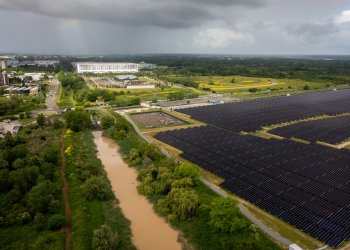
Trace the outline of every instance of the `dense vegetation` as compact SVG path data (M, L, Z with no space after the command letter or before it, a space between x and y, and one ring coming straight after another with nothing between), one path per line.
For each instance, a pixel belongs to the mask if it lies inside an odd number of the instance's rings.
M65 220L62 199L60 190L61 184L59 176L59 164L60 160L59 153L59 136L62 130L60 123L51 118L45 122L45 127L40 127L36 125L27 126L21 129L19 134L15 138L8 134L4 138L0 140L0 249L63 249L64 243L64 235L62 231L52 231L62 228L65 224Z
M219 75L224 76L237 75L255 77L282 78L298 79L316 82L324 82L336 84L348 84L350 80L350 58L347 56L295 56L294 58L266 56L264 57L217 55L165 55L143 55L121 56L112 56L101 58L89 58L94 61L128 61L137 63L143 61L165 67L159 67L156 71L156 75L160 76L171 75L201 75L210 76ZM77 61L82 59L73 58Z
M88 89L83 77L76 73L69 73L59 72L58 78L62 85L63 89L61 94L60 105L61 108L74 108L76 104L87 107L91 106L96 105L96 101L104 102L107 104L119 107L140 105L140 98L133 96L128 96L128 93L124 93L123 91L115 91L103 89Z
M74 111L72 110L67 111L63 116L66 120L66 122L67 128L73 130L74 132L78 132L85 129L90 129L91 127L91 121L89 113L84 110L84 108L80 107L76 107Z
M167 99L171 101L173 101L187 99L197 98L198 96L198 94L193 92L179 91L178 91L168 94Z
M72 213L73 248L76 249L134 249L131 240L131 232L129 226L129 221L125 218L117 204L118 202L112 193L110 184L106 176L100 161L96 156L96 150L90 130L85 130L78 132L74 132L71 130L67 130L64 141L65 145L66 170L66 174L69 184L69 195L71 203Z
M214 56L210 57L200 56L168 56L148 57L146 62L154 63L166 66L169 68L161 68L157 70L159 75L169 74L182 75L203 75L207 76L214 75L228 76L233 75L237 75L255 77L282 78L298 79L317 82L327 82L337 84L349 84L350 66L350 62L349 58L343 57L336 57L332 60L323 60L317 57L304 58L300 57L291 58L273 57L245 57L223 56Z
M167 218L172 224L181 230L186 238L193 244L200 249L280 249L273 243L243 216L239 212L235 201L230 198L223 198L219 197L199 181L199 170L197 166L187 163L180 164L177 162L164 156L157 148L141 140L127 122L120 115L112 114L115 119L114 125L109 123L109 127L104 131L112 137L117 140L120 147L121 152L129 164L136 167L139 171L138 178L140 182L138 188L139 192L145 195L155 203L156 211Z
M42 90L37 96L33 96L28 94L24 94L12 95L8 97L0 97L0 116L18 114L22 112L29 112L35 109L39 109L44 108L45 95L46 91L46 85L42 85ZM5 88L0 88L0 95L4 94L3 93L3 89Z

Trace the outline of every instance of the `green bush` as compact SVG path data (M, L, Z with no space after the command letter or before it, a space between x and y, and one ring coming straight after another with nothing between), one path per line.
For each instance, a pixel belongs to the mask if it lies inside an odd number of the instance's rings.
M107 129L113 126L115 122L114 118L109 116L104 116L101 121L101 125L102 129Z
M85 111L75 110L77 111L69 111L64 114L64 118L65 118L67 124L67 128L69 128L75 132L78 132L82 130L91 128L91 122L90 115Z
M113 198L113 194L112 192L109 184L105 177L92 177L86 181L81 187L82 193L86 200L97 200L104 201L109 200Z
M60 228L64 226L66 222L64 216L59 214L57 214L52 216L48 219L48 221L47 226L49 230L55 230Z
M254 93L258 92L259 89L257 88L250 88L248 91L252 93Z
M97 250L111 250L116 249L118 245L119 239L117 233L113 234L112 230L107 225L103 225L98 229L94 230L93 235L92 245L92 249Z
M193 189L177 188L173 188L167 196L158 200L156 206L159 212L163 214L168 215L168 219L171 220L177 219L184 220L195 215L195 212L199 205L199 198L197 194Z
M224 232L229 233L235 233L244 229L247 229L248 227L246 219L243 218L239 211L239 209L237 206L237 202L232 199L228 197L224 198L219 196L218 198L214 198L210 206L210 220L208 224L216 231Z
M311 88L307 85L306 84L303 88L303 90L309 90Z
M175 168L175 173L174 171L175 177L177 177L179 179L189 177L187 178L191 178L194 184L198 184L200 180L200 169L196 165L189 163L183 163Z

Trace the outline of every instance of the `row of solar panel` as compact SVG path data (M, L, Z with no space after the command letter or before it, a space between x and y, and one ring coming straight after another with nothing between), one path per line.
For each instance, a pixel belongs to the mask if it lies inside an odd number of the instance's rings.
M303 122L283 127L278 128L271 130L271 133L284 137L288 138L295 137L303 139L314 142L321 141L333 144L337 144L350 138L350 116L341 116L337 117L318 120Z
M194 119L237 132L244 131L254 131L259 130L263 126L293 121L326 114L332 115L350 112L350 90L342 90L340 91L331 91L281 97L267 99L225 104L201 107L198 107L176 110L191 116Z

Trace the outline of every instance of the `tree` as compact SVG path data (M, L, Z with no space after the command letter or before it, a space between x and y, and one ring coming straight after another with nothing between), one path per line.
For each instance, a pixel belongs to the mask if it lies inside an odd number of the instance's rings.
M91 120L89 114L84 110L77 110L73 111L69 111L64 114L64 117L66 121L67 125L67 127L76 132L78 132L82 130L91 128Z
M210 206L210 219L209 224L215 231L219 231L223 232L232 233L236 232L248 227L246 220L241 215L237 206L237 202L232 199L228 197L217 197L219 198L214 198Z
M43 114L39 114L37 117L37 121L36 119L38 125L42 127L43 125L44 127L45 121L45 116Z
M113 233L109 226L105 225L103 225L98 229L94 230L93 234L92 245L92 249L97 250L111 250L116 249L116 248L118 244L118 235Z
M3 190L7 190L7 189L9 182L9 171L6 169L0 169L0 191Z
M49 181L44 181L33 187L28 194L28 197L27 202L33 213L42 212L40 213L45 213L49 210L50 202L51 204L54 200L57 190L54 184Z
M66 221L64 216L59 214L58 214L51 216L48 220L47 227L48 225L48 229L53 230L59 229L65 225Z
M86 181L81 187L82 192L85 199L90 200L94 200L94 199L103 201L112 199L113 198L113 194L111 191L108 181L103 177L92 177Z
M113 117L108 116L104 116L101 121L102 130L103 128L104 130L109 128L114 125L115 121Z
M49 163L58 164L59 158L59 150L58 146L50 145L49 146L45 148L43 152L41 154L41 158L42 156L43 160Z
M159 199L156 206L159 211L164 214L168 214L168 219L171 220L177 219L184 220L194 215L196 210L199 205L199 198L197 194L194 190L190 189L182 188L173 188L166 197Z
M187 178L185 177L191 178L194 184L198 184L200 179L200 175L199 173L200 169L196 165L189 163L182 163L182 164L176 167L174 173L176 178L177 177L178 179Z
M13 171L12 170L9 174L9 181L12 186L17 190L23 193L29 191L31 187L35 184L37 179L39 175L39 169L34 166L30 166L32 167L28 167Z

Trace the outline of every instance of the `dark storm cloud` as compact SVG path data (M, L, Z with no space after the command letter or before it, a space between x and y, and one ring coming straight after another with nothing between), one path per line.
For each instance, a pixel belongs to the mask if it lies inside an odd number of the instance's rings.
M200 24L205 21L216 19L224 18L227 13L227 8L231 8L235 6L245 6L249 8L258 8L262 6L265 1L259 0L179 0L175 1L171 0L131 0L127 1L103 0L63 0L59 1L49 0L0 0L0 8L7 10L22 11L30 12L49 16L80 19L114 23L122 25L143 26L148 25L169 28L182 28L191 27Z
M350 34L350 9L349 0L296 0L292 1L270 0L0 0L0 21L3 25L0 37L0 52L20 52L84 54L137 53L186 53L289 54L301 53L325 54L330 53L349 54Z
M339 30L337 26L333 23L332 22L320 23L312 23L308 22L310 23L304 23L296 25L289 25L287 28L287 32L291 37L295 38L297 42L313 43L317 42L318 43L334 34Z

